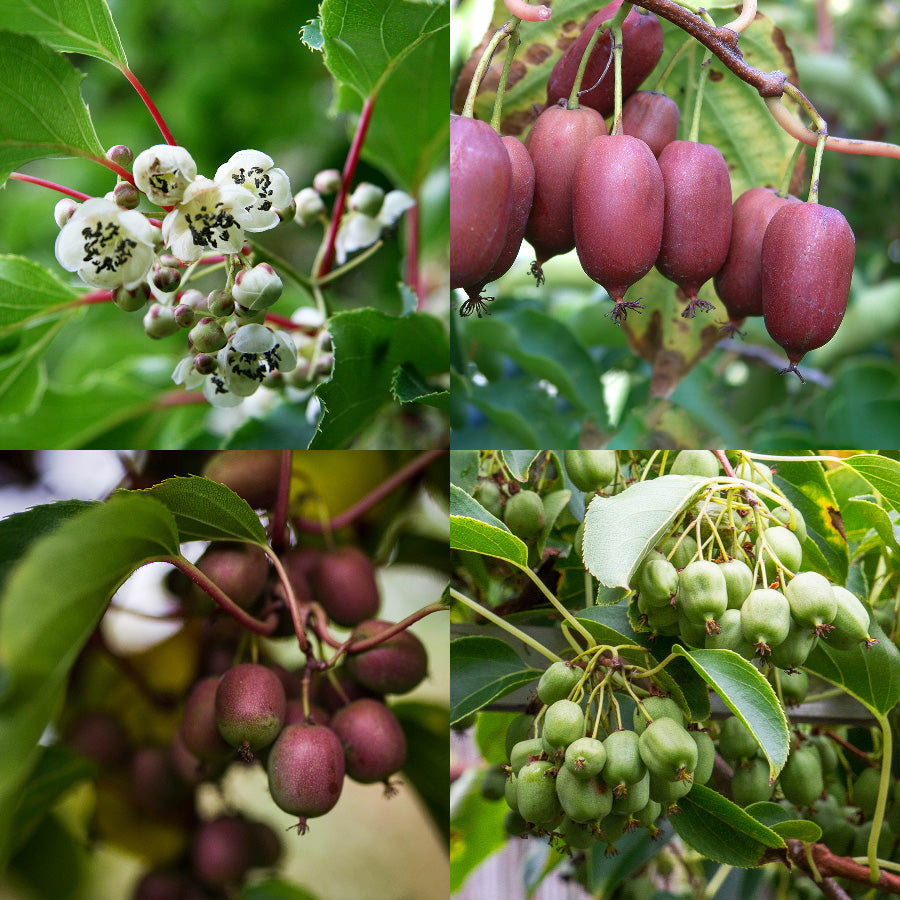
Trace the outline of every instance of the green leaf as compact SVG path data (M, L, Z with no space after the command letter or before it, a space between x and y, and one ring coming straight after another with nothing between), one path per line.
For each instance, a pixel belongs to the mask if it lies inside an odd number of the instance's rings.
M542 671L528 667L506 642L493 637L471 636L454 639L450 645L451 673L451 725L492 702L539 678Z
M896 553L900 553L900 544L898 540L900 536L900 528L885 509L874 502L874 497L870 500L862 497L855 497L845 502L841 508L846 534L861 533L860 540L869 529L874 529L883 542L887 545Z
M38 506L7 517L0 521L0 592L4 587L6 578L13 567L24 555L33 542L51 533L68 519L95 505L96 501L68 500Z
M651 838L650 832L643 828L628 832L615 843L616 854L607 855L605 846L601 840L587 851L589 869L588 874L590 889L594 897L611 897L618 886L624 881L632 877L663 849L673 836L673 831L669 821L663 820L660 824L660 833Z
M455 894L462 886L469 874L487 858L506 843L507 837L503 823L508 808L505 803L486 800L478 790L470 790L454 810L451 819L450 866L450 895Z
M781 837L716 791L696 784L690 792L678 802L680 812L671 819L675 831L692 848L709 859L727 865L746 868L761 865L768 851L785 849L786 845Z
M447 390L436 390L431 386L421 380L414 371L410 370L406 365L400 365L395 371L391 387L391 392L394 399L401 403L420 402L438 409L445 410L449 407L450 395Z
M900 511L900 462L882 456L870 454L861 454L844 459L845 464L850 466L872 486L890 505L894 509Z
M817 461L778 462L776 482L790 501L803 515L807 527L808 537L803 547L804 557L803 568L815 570L841 584L846 580L849 562L847 542L840 530L840 510L821 463Z
M509 471L518 482L524 483L529 479L531 467L536 460L542 455L543 451L535 450L503 450L502 453L503 460Z
M586 568L603 584L610 587L628 587L642 559L649 550L670 532L675 522L692 503L708 480L691 476L667 475L657 479L636 483L617 495L610 497L597 496L590 503L585 518L583 553Z
M769 762L770 779L774 779L781 770L788 757L790 736L788 722L771 686L754 666L734 652L722 649L698 650L687 651L676 645L672 651L686 658L696 671L719 696L736 717L751 731Z
M597 365L569 327L547 313L526 307L515 307L498 311L488 317L468 321L465 327L468 339L484 344L506 355L526 371L553 384L575 409L590 416L596 422L606 425L607 417L605 395Z
M505 745L507 732L510 725L520 714L515 712L508 713L493 711L484 711L477 717L474 735L475 742L482 757L487 763L495 765L507 762Z
M507 527L456 485L450 485L450 549L466 550L507 560L520 567L526 567L528 551L526 544L510 533Z
M104 153L79 90L82 77L64 56L30 36L0 30L0 185L5 184L9 174L27 162L42 158L80 156L85 157L103 157Z
M259 518L248 503L224 485L206 478L193 476L170 478L144 491L168 508L174 517L179 533L180 542L196 540L226 540L241 541L263 545L267 544L266 534Z
M316 391L326 411L310 447L317 449L336 449L344 446L375 419L381 407L392 400L391 387L397 366L405 366L422 378L447 372L449 365L449 345L446 333L437 318L424 313L395 317L373 309L360 309L334 315L329 324L335 350L335 366L332 378Z
M93 56L107 61L119 68L127 68L126 56L108 6L105 0L0 0L0 18L11 31L29 34L56 49Z
M279 879L266 879L266 880L244 887L241 896L241 900L317 900L316 895L293 883Z
M447 706L406 701L390 705L391 709L400 721L407 739L407 758L402 770L403 778L411 784L419 794L444 841L449 841L449 783L442 773L449 772L449 746L447 738L449 727Z
M826 640L819 640L804 664L804 669L842 688L869 709L880 714L888 713L900 700L900 652L891 640L882 632L870 610L869 635L880 642L868 648L863 644L849 651L840 651L829 647Z
M21 256L9 255L0 255L0 335L6 334L21 326L25 321L48 313L58 306L72 301L76 296L75 292L44 267Z
M103 613L112 594L136 568L156 558L178 553L178 537L174 519L163 505L141 493L118 494L105 503L95 505L70 518L45 537L33 543L19 565L9 575L0 604L0 666L8 683L0 708L0 744L4 749L4 763L0 770L0 869L8 857L11 838L11 818L17 796L39 756L38 742L63 695L68 672Z
M15 837L13 852L22 847L63 794L75 784L97 774L97 765L61 744L55 744L44 749L36 766L18 799L13 822L13 833Z
M480 453L476 450L450 450L450 483L460 488L464 492L470 495L478 483L480 459Z
M758 821L770 828L781 837L787 839L798 839L810 843L816 842L821 839L822 831L820 827L812 821L794 819L789 812L775 802L763 801L746 806L745 811Z

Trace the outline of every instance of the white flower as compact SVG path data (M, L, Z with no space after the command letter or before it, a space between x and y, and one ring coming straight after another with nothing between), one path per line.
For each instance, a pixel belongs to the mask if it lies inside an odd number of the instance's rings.
M393 190L386 195L377 216L372 216L356 211L350 211L343 218L335 242L336 259L339 265L343 264L349 254L370 246L378 240L383 230L395 224L405 211L415 205L414 199L403 191Z
M130 290L143 281L151 266L154 256L154 229L143 215L133 210L124 210L104 198L91 198L78 207L60 231L55 244L55 255L65 270L77 273L86 284L99 288L114 289L122 286Z
M219 372L209 376L204 386L204 394L213 406L236 406L243 398L253 395L267 376L275 372L290 372L296 367L297 361L295 348L290 336L283 331L274 331L261 324L248 324L240 327L233 333L227 346L217 353Z
M282 169L274 167L274 161L264 153L254 150L244 150L234 154L228 162L219 167L215 174L215 183L222 185L237 185L246 188L255 198L254 202L247 207L251 217L251 223L245 226L246 230L253 232L263 231L275 227L280 221L277 210L286 208L291 204L292 196L288 177Z
M137 187L146 194L151 201L160 206L170 206L179 203L189 183L194 180L197 174L196 164L188 151L182 147L163 144L148 148L138 155L133 164L133 174Z
M179 362L174 371L172 377L173 383L184 385L185 389L192 390L199 388L204 382L205 376L197 371L194 365L195 354L190 354Z
M179 260L189 262L199 259L207 252L236 253L241 250L244 240L244 227L252 220L246 207L253 207L253 198L245 188L235 185L221 185L199 175L186 189L181 204L167 214L163 222L162 233L166 245Z

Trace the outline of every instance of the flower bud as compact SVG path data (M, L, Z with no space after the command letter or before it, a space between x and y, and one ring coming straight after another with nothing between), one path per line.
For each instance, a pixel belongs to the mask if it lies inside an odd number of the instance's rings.
M152 273L152 280L154 285L160 290L164 292L169 293L177 289L180 282L181 274L179 270L173 267L163 267L157 266Z
M113 199L117 206L124 209L136 209L140 202L140 192L134 186L127 182L121 182L115 186L113 193Z
M243 270L238 273L232 290L233 300L245 310L254 311L264 310L274 304L282 293L283 286L280 278L272 267L266 263L261 263L248 270Z
M235 314L239 321L239 325L252 324L260 324L264 323L266 316L266 309L256 310L250 310L235 303Z
M156 303L151 305L144 317L143 322L145 331L149 337L156 339L166 337L175 333L180 329L175 321L172 308Z
M213 353L225 347L227 339L221 326L211 317L204 317L189 331L189 338L193 347L201 353Z
M183 292L178 299L180 303L189 306L193 311L202 315L207 315L207 299L204 293L196 289L190 289Z
M129 312L133 312L141 310L147 303L150 297L149 287L145 282L130 291L123 287L117 288L113 293L113 300L118 307L124 311Z
M197 372L204 375L211 374L217 370L218 366L217 360L215 356L208 353L199 353L194 358L193 365Z
M210 292L206 299L208 311L213 317L222 317L229 316L234 312L235 306L234 300L231 291L222 289Z
M188 304L180 303L173 308L173 318L180 328L189 328L193 326L197 320L197 316L194 310Z
M54 218L58 226L62 228L68 221L78 208L78 204L73 199L65 198L58 201L54 208Z
M375 185L362 181L354 190L349 199L349 208L369 216L376 216L381 208L384 198L384 191Z
M294 199L296 204L295 221L300 225L305 227L313 224L326 214L326 207L319 193L313 188L307 187L298 192Z
M286 207L275 210L281 223L295 218L297 207L297 203L292 197L290 202Z
M106 158L124 168L129 168L132 164L134 158L132 149L127 146L122 144L111 147L106 153Z
M342 182L342 177L340 172L336 169L327 169L321 171L316 174L313 180L313 186L316 191L323 195L330 195L336 193L340 189Z

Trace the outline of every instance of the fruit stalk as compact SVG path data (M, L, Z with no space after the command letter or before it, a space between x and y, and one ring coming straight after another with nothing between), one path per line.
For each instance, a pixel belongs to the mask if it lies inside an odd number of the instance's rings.
M513 60L518 47L521 42L519 31L519 21L517 20L509 34L506 56L498 85L490 124L493 129L500 134L501 128L502 105Z
M502 40L518 28L518 21L510 20L498 29L489 42L473 75L465 103L461 115L463 117L472 118L474 114L474 102L482 80L489 66L494 53Z

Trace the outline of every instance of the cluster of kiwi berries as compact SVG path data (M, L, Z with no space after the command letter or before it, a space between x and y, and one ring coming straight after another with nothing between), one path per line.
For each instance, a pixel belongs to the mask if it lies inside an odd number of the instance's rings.
M673 532L646 556L632 581L633 605L641 626L658 634L675 635L688 646L731 649L750 661L762 661L787 671L802 666L819 639L833 649L848 650L877 642L869 635L870 615L856 594L813 571L803 571L803 545L807 535L803 516L785 498L780 505L756 492L757 486L777 495L771 472L764 464L742 460L734 471L746 486L713 488L703 494ZM719 461L711 451L682 451L676 456L669 474L717 478L720 474Z
M508 756L504 794L510 809L505 823L510 834L550 835L572 850L587 848L599 842L614 854L617 841L628 831L642 827L657 835L661 818L677 812L677 802L696 784L706 783L712 775L715 755L713 741L705 731L686 729L682 711L670 697L648 696L634 710L632 729L622 727L620 703L612 697L615 679L628 676L568 662L555 662L542 674L536 691L541 708L536 716L523 715L513 720L505 736Z
M636 90L661 59L664 35L655 15L633 7L623 23L622 88L624 102L621 127L608 134L606 119L614 112L610 33L599 39L589 59L583 85L599 85L581 94L575 109L567 103L581 58L594 31L617 12L622 0L617 0L598 11L558 61L549 79L546 104L531 126L524 144L515 136L500 137L488 123L464 116L451 116L451 287L465 290L469 298L459 307L462 315L485 311L484 287L511 269L524 238L537 252L533 270L541 284L543 262L575 248L585 273L606 290L613 302L612 321L622 322L630 309L643 309L638 299L625 300L626 291L654 268L677 285L687 300L682 315L689 317L714 305L697 294L711 278L729 316L722 331L733 335L748 316L762 316L770 336L786 351L792 372L805 354L833 338L846 310L855 255L855 237L844 216L834 208L782 195L766 187L752 187L733 201L727 162L714 145L676 139L680 115L677 104L661 93Z
M328 813L339 801L345 777L364 784L384 783L386 796L395 791L390 779L406 762L407 746L401 723L385 702L385 696L412 691L427 675L427 650L415 635L404 629L358 652L347 652L332 666L310 654L299 669L288 669L268 657L265 646L258 646L255 662L237 662L248 653L248 633L238 621L222 613L205 593L177 569L166 580L187 614L204 618L197 676L184 697L181 724L168 745L132 748L125 729L111 714L92 712L72 724L65 738L79 753L97 762L104 773L122 772L128 793L144 816L188 824L194 835L181 859L147 874L135 889L134 900L211 900L228 896L254 866L274 866L282 850L279 838L266 826L232 814L203 822L196 811L195 790L203 783L220 783L231 765L264 765L273 802L296 819L295 829L302 834L308 829L307 820ZM304 615L333 646L375 638L394 624L377 618L381 601L372 562L358 546L321 547L296 544L278 554ZM275 611L279 622L273 637L292 637L295 625L267 555L256 545L214 542L204 552L196 566L239 606L262 620ZM271 511L277 499L281 453L226 451L211 458L203 474L230 487L256 509ZM331 635L331 626L349 630L349 637Z

